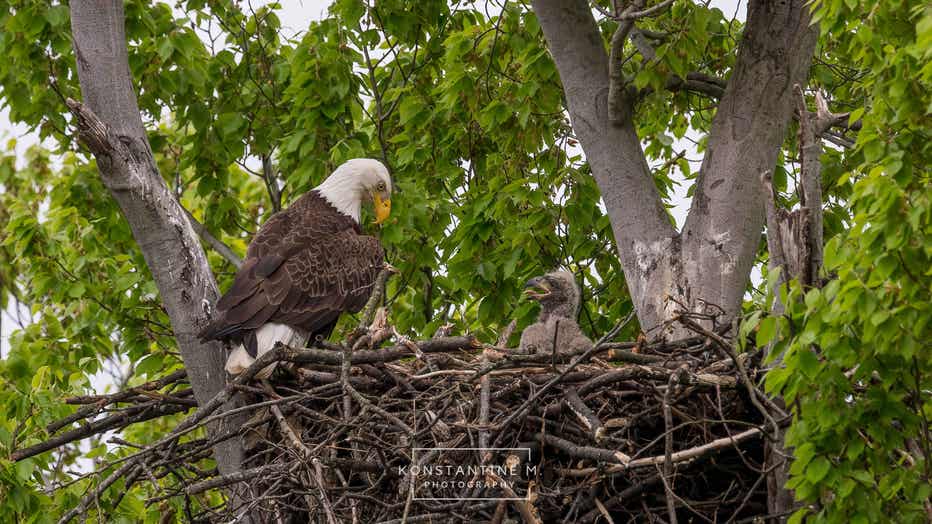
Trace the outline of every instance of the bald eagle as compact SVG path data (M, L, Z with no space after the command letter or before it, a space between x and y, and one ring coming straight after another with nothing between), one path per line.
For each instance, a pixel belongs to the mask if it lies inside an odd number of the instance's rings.
M392 185L388 171L382 163L372 159L352 159L339 166L323 183L300 197L286 209L274 215L262 225L248 247L245 259L230 288L217 302L213 319L199 334L201 341L218 340L236 345L225 364L227 372L234 375L241 373L260 355L270 350L279 342L294 347L303 347L307 342L329 337L342 312L358 312L366 303L379 273L385 265L383 249L379 239L362 234L360 223L361 203L365 201L373 201L377 224L382 223L390 214ZM266 379L275 368L269 366L256 375Z
M580 292L572 273L565 271L555 271L532 279L525 284L526 296L541 303L541 309L537 322L527 327L522 333L519 344L519 351L526 354L541 353L549 353L556 349L557 353L578 353L592 348L592 341L583 333L576 320L577 313L580 303Z

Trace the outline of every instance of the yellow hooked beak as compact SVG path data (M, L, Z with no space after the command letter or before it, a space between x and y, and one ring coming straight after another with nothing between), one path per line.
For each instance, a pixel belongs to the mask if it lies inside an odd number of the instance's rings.
M391 199L385 199L383 200L380 194L377 193L373 195L374 206L376 217L375 224L381 224L389 217L391 209Z

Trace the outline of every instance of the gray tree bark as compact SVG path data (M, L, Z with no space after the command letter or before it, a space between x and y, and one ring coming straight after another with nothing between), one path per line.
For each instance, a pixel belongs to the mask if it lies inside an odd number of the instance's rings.
M666 294L672 265L662 260L662 254L672 249L677 236L661 200L635 130L629 103L620 100L614 124L609 117L609 58L587 0L534 0L533 5L561 77L574 130L585 153L607 208L628 285L641 325L645 330L659 325L663 317L657 298Z
M95 156L103 182L119 205L143 254L159 290L161 300L169 316L184 364L198 403L204 405L225 387L224 350L220 343L200 343L195 335L209 320L208 312L219 296L216 283L199 240L184 211L162 178L155 164L138 107L128 62L122 0L73 0L70 4L74 48L84 104L70 103L78 118L83 140ZM214 454L221 474L230 474L239 470L244 455L239 439L229 439L215 445ZM90 119L81 117L81 112L88 110L104 124L87 128ZM227 421L227 427L214 426L208 429L214 434L231 430L237 422Z
M764 197L759 181L761 173L774 169L794 108L794 84L806 84L817 35L816 27L810 25L808 2L801 0L788 1L751 1L735 69L730 78L714 119L694 198L683 232L683 285L689 305L700 306L696 301L701 300L720 306L730 318L738 313L759 243L764 220Z
M612 89L621 99L612 99L613 119L609 119L609 57L587 0L533 0L533 4L565 89L570 117L605 202L628 286L643 330L656 335L681 304L694 311L720 310L726 323L739 313L764 222L763 196L759 175L774 166L793 111L793 84L805 84L817 36L804 1L751 1L735 68L728 81L715 116L690 211L682 233L674 231L656 189L633 124L632 103L623 89ZM632 29L623 21L621 31L628 35Z

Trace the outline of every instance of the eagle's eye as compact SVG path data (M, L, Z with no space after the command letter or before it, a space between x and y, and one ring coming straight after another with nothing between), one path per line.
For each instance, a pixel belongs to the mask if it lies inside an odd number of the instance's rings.
M379 183L377 186L377 190L380 191L384 191L386 187L385 183L383 182L379 182Z

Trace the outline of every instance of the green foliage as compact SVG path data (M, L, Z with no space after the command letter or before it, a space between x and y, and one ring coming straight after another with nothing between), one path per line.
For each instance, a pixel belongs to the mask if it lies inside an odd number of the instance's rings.
M390 281L387 295L393 324L403 333L428 338L443 324L493 342L504 325L516 318L519 334L536 312L519 294L524 280L560 265L571 267L585 284L580 324L591 335L600 336L631 309L609 222L599 202L599 193L567 120L561 85L535 16L527 6L512 1L489 17L482 4L441 2L336 0L325 18L284 37L276 3L253 10L241 2L184 0L174 5L131 0L125 3L130 65L156 163L184 206L215 235L241 254L255 230L271 213L322 181L331 170L349 157L368 156L386 161L398 188L391 218L378 232L400 274ZM773 373L769 381L803 406L801 422L794 426L799 494L837 515L858 515L855 502L879 492L890 496L864 511L910 510L927 494L918 483L926 464L898 469L895 451L929 414L928 395L915 397L909 366L913 363L927 392L929 273L928 123L932 24L928 10L839 2L821 4L824 32L812 82L833 94L833 108L864 119L855 151L827 151L823 158L827 195L826 238L836 234L829 266L839 279L822 291L810 292L781 319L756 314L758 342L779 338L787 348L787 370ZM80 98L67 7L38 0L11 0L0 4L0 104L46 141L18 159L9 143L0 156L0 307L13 292L30 309L32 323L11 337L11 351L0 364L0 456L47 438L46 424L74 411L61 399L90 392L107 359L130 364L126 385L137 384L181 367L170 326L144 260L89 156L77 144L63 97ZM655 34L656 60L645 60L629 43L625 73L643 94L635 122L662 195L670 194L675 169L695 177L673 140L695 135L702 153L716 104L699 94L664 90L668 77L694 71L727 79L742 27L726 13L691 2L676 2L665 14L638 23ZM81 480L47 495L45 488L75 480L74 470L105 465L129 452L92 440L17 463L0 460L0 521L46 522L77 501L98 478ZM153 487L143 482L127 492L120 482L102 494L99 506L104 521L157 522L162 511L185 511L177 500L145 507ZM152 442L178 419L172 417L129 428L119 435L130 442ZM208 248L209 259L222 289L229 287L234 268ZM891 422L864 437L852 438L873 418ZM778 187L787 189L793 168L776 170ZM794 139L789 136L783 159L795 158ZM843 377L854 361L862 364L852 380ZM606 43L617 26L602 21ZM854 29L868 11L866 32ZM217 502L207 497L194 501L203 508ZM347 317L338 333L355 323Z
M788 443L796 448L790 483L799 500L815 504L799 512L796 519L808 514L808 522L883 522L894 516L897 522L926 522L930 494L932 436L928 430L932 411L932 348L929 344L932 327L932 199L929 189L932 146L928 130L932 108L932 9L907 4L825 0L817 4L816 15L834 52L851 57L851 69L871 72L843 89L864 103L852 112L851 121L864 118L850 167L831 169L828 182L850 187L849 226L826 244L825 269L831 280L824 288L804 290L794 285L789 292L785 317L764 319L758 324L757 343L761 346L773 340L786 365L771 372L766 383L772 392L782 392L794 413L794 422L788 434Z

